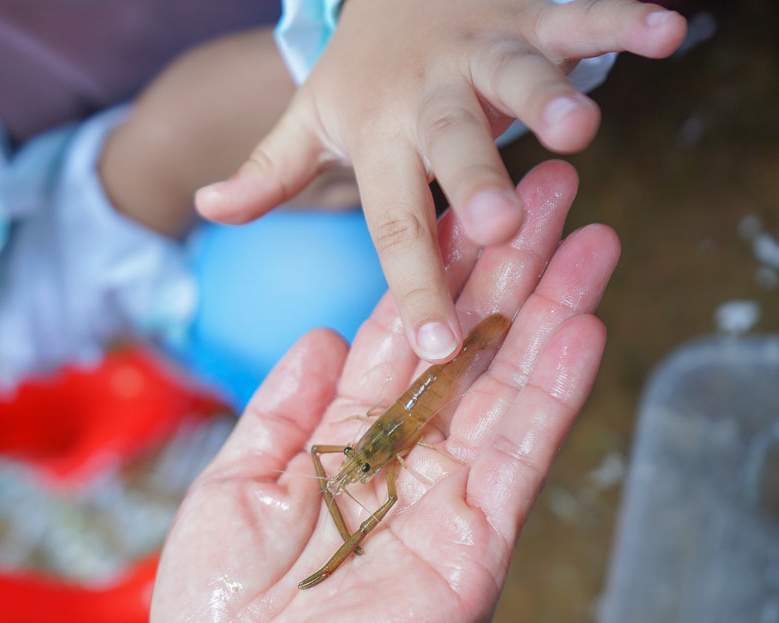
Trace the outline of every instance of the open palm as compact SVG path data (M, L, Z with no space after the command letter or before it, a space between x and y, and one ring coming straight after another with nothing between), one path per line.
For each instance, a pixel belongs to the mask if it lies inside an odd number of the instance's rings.
M445 215L439 226L442 255L463 327L467 330L493 311L515 318L507 338L489 367L462 396L457 406L443 411L426 429L425 439L445 452L417 446L406 458L414 473L402 469L397 481L399 502L363 543L364 556L351 556L327 581L301 592L297 583L321 567L342 543L319 493L308 450L311 443L348 444L365 424L344 419L396 398L423 367L408 345L394 302L386 296L359 332L350 351L341 338L325 329L310 332L289 351L256 393L225 447L192 487L182 505L163 552L152 605L152 621L289 621L293 622L474 621L490 619L504 581L517 536L556 451L591 387L606 337L602 324L592 315L618 258L619 244L611 229L595 225L578 230L559 245L563 223L576 189L576 172L564 162L547 162L530 172L518 187L528 213L519 235L507 244L481 251L463 236L454 217ZM350 491L372 512L386 499L386 484L381 476ZM338 497L349 529L353 532L369 514L345 496ZM326 455L322 460L331 474L341 457Z

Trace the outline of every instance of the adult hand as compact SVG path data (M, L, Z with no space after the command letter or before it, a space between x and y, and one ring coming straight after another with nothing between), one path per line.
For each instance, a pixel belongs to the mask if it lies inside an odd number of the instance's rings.
M562 439L586 398L598 367L605 336L603 325L592 315L620 254L617 238L608 227L595 225L576 231L559 245L563 223L576 189L576 172L564 162L549 162L531 171L517 189L527 211L521 230L511 241L481 251L461 231L451 213L443 217L439 226L450 290L457 299L457 312L466 329L494 311L515 318L509 334L488 369L472 384L448 418L436 417L425 437L456 458L418 446L405 458L413 470L431 481L427 484L404 469L397 479L399 502L363 543L365 555L350 557L329 579L313 589L300 591L297 584L322 566L342 542L322 501L308 451L310 443L348 443L360 424L343 420L400 394L423 365L408 345L394 302L386 296L359 332L350 351L342 339L325 329L309 333L290 350L256 393L223 449L192 487L182 505L163 552L152 604L152 621L297 621L486 621L494 610L518 535ZM351 490L372 512L387 498L383 477ZM366 514L343 496L339 498L349 530L354 530ZM337 456L325 455L325 467L332 471Z
M482 0L478 3L447 0L347 0L337 30L306 83L298 90L287 112L232 179L201 189L196 198L197 206L206 217L233 224L254 219L297 193L324 169L336 163L353 164L368 225L413 350L422 358L433 363L448 360L458 351L463 334L449 291L436 237L435 215L427 181L436 177L469 238L482 246L499 244L516 236L522 217L522 206L493 141L516 117L523 121L550 150L567 153L584 148L592 138L599 122L598 106L569 83L565 74L580 59L622 49L649 57L666 57L680 44L686 27L682 16L656 5L629 0L581 0L562 5L543 0Z

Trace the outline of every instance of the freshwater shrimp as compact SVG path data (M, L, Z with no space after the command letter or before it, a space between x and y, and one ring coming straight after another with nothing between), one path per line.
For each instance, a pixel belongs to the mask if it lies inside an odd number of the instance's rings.
M316 474L321 484L321 493L344 543L321 569L298 584L299 589L311 588L328 578L351 553L362 554L360 543L379 523L397 501L395 481L399 461L418 442L427 423L455 397L458 391L465 391L460 385L478 360L486 367L505 336L511 323L505 316L495 314L486 318L471 330L457 356L448 363L431 365L410 386L370 427L353 446L315 445L310 449ZM367 483L385 466L388 495L387 500L361 524L358 530L350 535L335 499L348 486L357 482ZM320 458L323 453L343 453L345 457L336 476L328 478Z

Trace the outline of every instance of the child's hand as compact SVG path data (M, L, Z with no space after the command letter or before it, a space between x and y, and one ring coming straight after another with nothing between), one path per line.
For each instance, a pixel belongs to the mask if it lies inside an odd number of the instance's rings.
M522 206L493 141L516 117L522 120L548 149L564 153L583 149L594 136L599 122L598 106L569 83L564 74L580 59L622 49L648 57L666 57L682 42L686 21L677 13L631 0L580 0L560 6L543 0L347 0L336 33L306 83L299 89L287 112L232 179L201 190L196 197L199 210L209 218L234 223L252 220L298 193L320 171L336 162L354 165L368 225L410 341L417 354L428 361L446 361L458 350L463 336L446 283L436 235L435 218L428 182L436 177L469 238L483 246L504 242L517 233L522 217Z

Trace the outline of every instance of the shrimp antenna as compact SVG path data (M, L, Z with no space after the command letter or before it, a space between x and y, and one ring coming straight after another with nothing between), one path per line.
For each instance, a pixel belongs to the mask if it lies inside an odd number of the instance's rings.
M375 519L377 519L372 511L371 511L352 494L346 489L342 489L343 492L359 506L368 513L368 514Z
M381 407L383 412L390 406L382 407L384 396L392 376L392 363L387 360L370 369L369 374L377 369L385 366L389 368L388 373L383 377L382 387L376 399L372 405L367 411L365 416L353 416L345 419L347 420L354 419L358 419L363 422L363 426L358 427L348 445L353 446L358 438L367 430L366 425L370 417L375 417L370 414Z
M316 475L299 472L285 470L279 469L271 469L271 471L281 474L288 474L292 476L299 477L303 477L313 479L319 479L320 477Z

